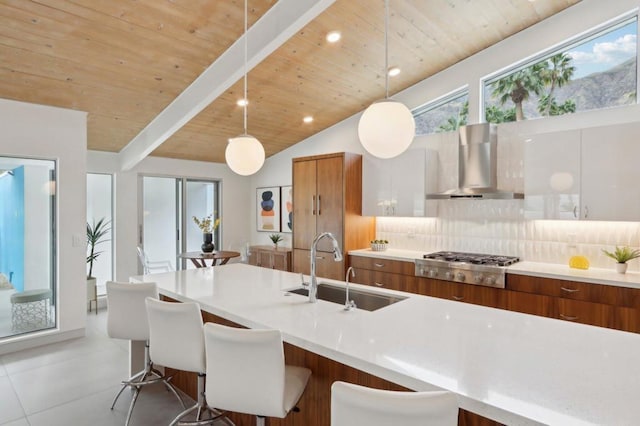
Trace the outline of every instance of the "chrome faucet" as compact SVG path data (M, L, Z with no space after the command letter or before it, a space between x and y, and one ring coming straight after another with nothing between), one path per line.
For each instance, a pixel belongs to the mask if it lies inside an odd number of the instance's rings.
M354 268L350 266L347 270L345 279L346 285L345 307L344 308L345 311L351 311L351 310L356 308L356 305L354 301L349 299L349 290L350 276L351 278L355 277L355 272Z
M332 239L333 249L334 261L338 262L342 261L343 257L337 240L331 232L324 232L317 235L313 241L311 247L311 257L310 261L311 263L310 267L311 271L311 281L309 291L309 303L317 303L317 290L316 265L316 259L317 245L320 240L326 237Z

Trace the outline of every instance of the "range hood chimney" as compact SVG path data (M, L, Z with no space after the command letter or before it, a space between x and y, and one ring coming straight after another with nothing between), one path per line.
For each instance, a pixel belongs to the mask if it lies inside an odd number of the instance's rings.
M458 188L439 193L427 194L425 199L456 199L461 198L470 199L524 199L524 194L506 191L502 191L497 188L497 133L495 124L482 123L459 127L458 162Z

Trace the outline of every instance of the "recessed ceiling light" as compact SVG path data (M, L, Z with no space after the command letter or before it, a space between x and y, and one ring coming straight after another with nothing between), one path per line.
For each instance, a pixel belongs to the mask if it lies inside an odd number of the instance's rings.
M399 67L391 67L390 69L389 67L388 74L391 78L392 77L399 75L401 71Z
M327 34L326 39L329 43L334 43L340 40L341 38L341 33L338 31L332 31Z
M237 105L241 107L248 105L248 100L246 99L240 99L237 101Z
M303 122L305 123L309 123L313 122L313 117L311 116L306 116L303 118Z

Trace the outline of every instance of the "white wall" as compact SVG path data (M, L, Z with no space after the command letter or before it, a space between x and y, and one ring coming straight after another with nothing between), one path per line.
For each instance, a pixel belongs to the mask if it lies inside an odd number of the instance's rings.
M208 179L218 179L221 183L222 209L220 213L223 223L221 236L224 248L239 251L246 241L250 241L252 220L248 194L252 193L249 178L237 176L224 164L151 157L146 158L133 169L125 172L121 172L117 154L93 151L87 151L87 167L89 172L104 173L113 173L115 182L115 215L114 226L116 231L114 236L116 257L115 270L115 280L128 281L129 277L138 274L138 263L136 251L138 232L138 175L185 177Z
M86 305L85 240L86 202L86 113L58 108L0 99L0 151L4 155L51 159L58 160L57 211L57 240L58 325L57 329L7 339L0 343L0 353L11 351L84 334ZM83 244L73 245L73 236L79 237Z
M429 251L446 249L489 250L498 253L519 255L530 260L562 263L572 253L583 250L600 266L606 265L605 260L597 256L602 245L626 244L636 247L640 246L640 224L635 222L583 222L576 224L547 221L526 221L519 219L518 212L521 201L497 202L476 201L471 204L445 204L438 219L424 218L400 219L386 218L378 220L377 235L396 243L392 247ZM470 123L480 122L481 90L481 79L528 57L536 55L577 35L638 8L639 0L618 0L611 2L596 0L584 0L578 4L485 50L474 55L394 96L412 109L462 87L469 87ZM357 137L359 113L267 159L264 167L251 180L251 187L289 185L291 181L291 159L296 157L344 151L364 154ZM499 133L514 135L605 125L640 120L640 107L635 105L610 109L501 125ZM268 233L257 232L253 223L252 242L263 244L268 243ZM256 204L254 190L250 199L252 214L255 218ZM465 214L465 210L476 210L473 219ZM578 247L567 249L567 240L571 240ZM285 244L290 245L290 239L287 235ZM519 159L509 158L512 163ZM640 270L637 262L633 267Z

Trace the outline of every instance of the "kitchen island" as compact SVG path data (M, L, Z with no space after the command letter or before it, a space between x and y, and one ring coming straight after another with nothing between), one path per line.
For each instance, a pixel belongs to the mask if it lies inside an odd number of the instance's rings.
M457 393L460 408L506 424L606 424L627 425L640 424L640 406L634 404L640 392L640 335L634 334L406 293L378 290L409 297L402 301L373 312L357 309L348 313L338 304L322 301L310 305L306 297L285 292L300 285L300 275L241 264L222 266L134 277L132 281L156 281L162 295L180 301L197 301L203 311L245 327L281 329L285 342L298 348L413 390L445 389ZM370 287L353 285L357 288L373 291ZM326 400L327 395L315 396Z

